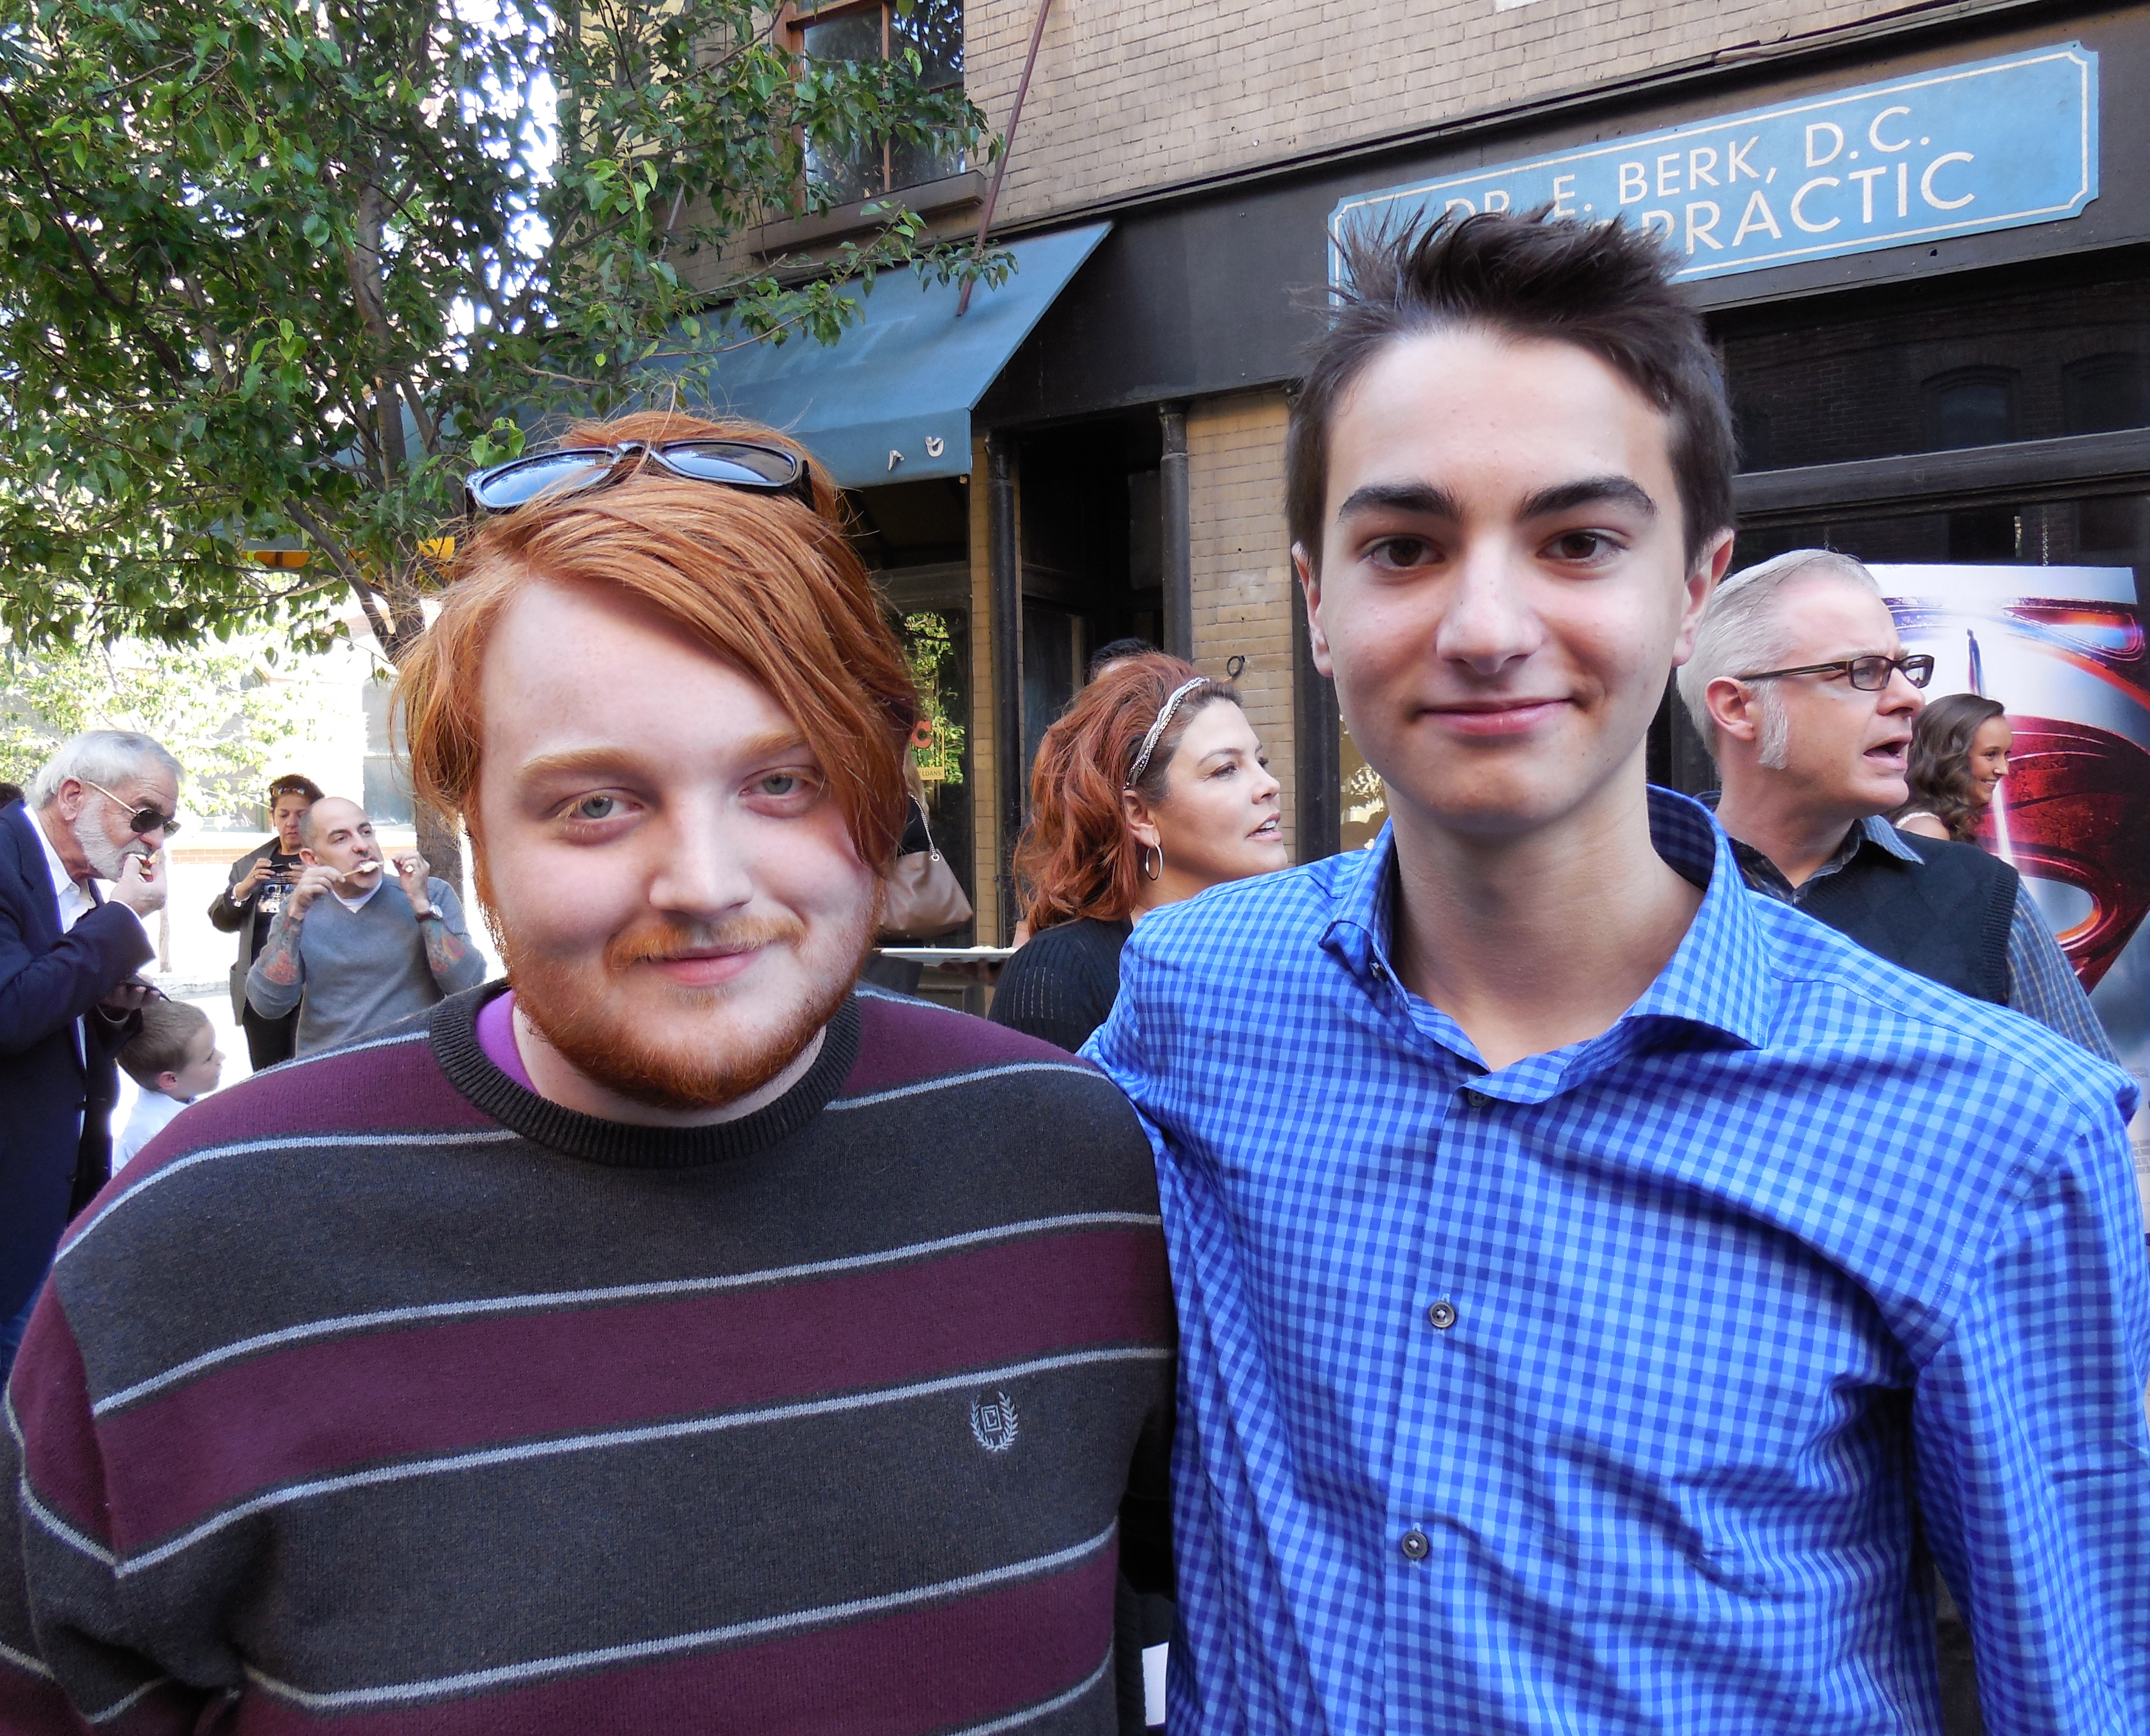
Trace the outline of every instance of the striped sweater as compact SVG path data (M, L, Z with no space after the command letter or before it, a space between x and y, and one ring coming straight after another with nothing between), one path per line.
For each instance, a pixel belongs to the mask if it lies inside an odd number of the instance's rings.
M1110 1731L1119 1726L1112 1640L1119 1529L1162 1508L1173 1336L1150 1153L1131 1111L1107 1081L1058 1052L977 1019L863 990L845 1004L800 1084L749 1118L693 1131L639 1128L580 1116L531 1094L487 1058L475 1027L482 988L371 1039L263 1074L189 1110L101 1194L60 1255L8 1387L0 1542L0 1731L181 1731L393 1733Z

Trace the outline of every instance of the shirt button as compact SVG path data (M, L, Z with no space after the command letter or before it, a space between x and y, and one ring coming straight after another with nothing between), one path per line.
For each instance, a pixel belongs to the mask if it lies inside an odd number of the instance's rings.
M1388 976L1388 973L1384 965L1376 960L1370 965L1370 974L1376 982L1385 982Z
M1431 1541L1422 1531L1414 1529L1403 1535L1400 1545L1402 1554L1408 1559L1414 1562L1423 1561L1431 1552Z
M1455 1325L1458 1317L1456 1310L1450 1302L1443 1300L1432 1304L1426 1311L1426 1317L1430 1325L1436 1330L1446 1330Z
M1472 1088L1466 1088L1461 1091L1461 1095L1465 1104L1472 1108L1484 1108L1491 1101L1486 1093Z

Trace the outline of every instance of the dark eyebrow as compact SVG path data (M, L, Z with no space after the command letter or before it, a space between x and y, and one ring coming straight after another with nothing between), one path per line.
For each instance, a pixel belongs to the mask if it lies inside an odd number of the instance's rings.
M1587 506L1614 503L1628 506L1653 518L1658 512L1656 502L1643 487L1629 477L1617 474L1607 474L1555 485L1528 497L1523 502L1519 517L1526 521L1563 513Z
M1388 511L1454 521L1462 516L1455 497L1444 489L1423 482L1377 482L1365 485L1354 491L1337 510L1340 521L1364 512Z

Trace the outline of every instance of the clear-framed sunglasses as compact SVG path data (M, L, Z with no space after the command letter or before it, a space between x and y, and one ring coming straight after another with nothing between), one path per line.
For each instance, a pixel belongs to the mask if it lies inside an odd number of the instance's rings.
M1877 693L1886 688L1893 674L1900 672L1911 687L1924 689L1933 676L1936 660L1930 655L1920 654L1891 659L1876 654L1834 662L1741 674L1732 678L1744 683L1808 674L1843 675L1855 689Z
M647 462L681 478L757 492L790 493L812 508L814 498L810 467L804 459L782 448L749 442L710 438L687 438L651 442L629 442L610 447L576 447L517 458L471 473L464 483L468 509L499 512L519 507L542 496L553 498L603 486Z

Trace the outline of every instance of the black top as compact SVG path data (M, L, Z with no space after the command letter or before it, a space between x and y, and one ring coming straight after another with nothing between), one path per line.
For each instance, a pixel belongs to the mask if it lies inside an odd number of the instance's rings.
M290 883L303 865L298 855L283 853L278 839L273 838L245 854L230 865L226 888L213 898L208 912L212 926L225 932L248 931L245 957L249 964L261 953L275 917L280 912ZM265 881L241 903L233 903L230 893L260 860L266 860L276 878Z
M1129 920L1108 922L1079 918L1038 932L1003 968L989 1014L992 1020L1073 1052L1108 1017L1119 988L1119 956L1133 926Z

